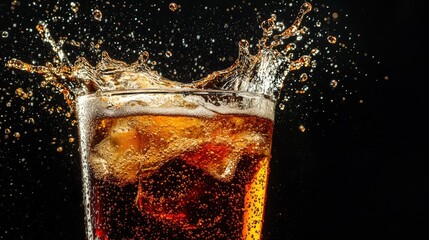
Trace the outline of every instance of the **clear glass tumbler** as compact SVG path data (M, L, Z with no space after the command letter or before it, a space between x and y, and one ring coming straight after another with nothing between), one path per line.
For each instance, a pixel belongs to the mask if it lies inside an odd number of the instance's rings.
M263 226L264 209L272 141L275 101L266 96L253 93L215 90L177 89L154 89L146 90L112 91L78 97L77 106L82 163L87 239L260 239Z

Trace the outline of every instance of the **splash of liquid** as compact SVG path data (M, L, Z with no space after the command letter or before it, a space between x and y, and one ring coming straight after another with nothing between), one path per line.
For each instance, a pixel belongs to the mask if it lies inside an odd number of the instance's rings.
M291 72L311 65L311 55L304 55L294 60L290 51L295 49L295 44L291 43L285 45L284 41L294 36L299 37L307 31L305 27L300 27L301 23L305 16L312 8L311 4L307 2L302 5L295 20L290 27L285 29L283 24L276 22L276 16L272 15L268 20L262 22L261 27L263 31L262 36L258 43L258 52L254 55L250 54L249 43L246 39L239 42L239 52L237 60L228 68L214 72L202 79L193 82L189 84L185 84L166 79L148 66L149 53L145 52L141 54L136 62L130 64L110 58L107 52L103 52L99 63L94 67L84 57L78 57L74 64L70 63L62 49L63 41L55 42L50 33L45 23L40 23L36 28L44 41L50 44L53 50L57 55L53 63L48 62L45 66L35 66L16 59L8 60L7 67L18 69L29 72L43 75L44 79L43 85L52 84L59 88L70 105L73 105L73 99L77 96L102 91L157 88L187 88L214 89L242 91L264 94L274 99L278 99L287 75ZM280 32L274 35L275 31Z

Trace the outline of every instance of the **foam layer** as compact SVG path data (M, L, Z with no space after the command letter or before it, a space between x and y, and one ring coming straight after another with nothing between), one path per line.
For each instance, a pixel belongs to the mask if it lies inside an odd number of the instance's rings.
M197 91L181 92L174 90L177 92L160 93L155 90L143 92L137 91L122 92L115 92L97 95L95 94L79 97L78 102L79 115L90 115L89 118L108 117L114 117L147 114L166 115L177 115L203 117L212 117L217 114L234 114L256 116L274 120L274 116L275 102L262 96L249 93L245 93L231 92L223 93L215 91Z

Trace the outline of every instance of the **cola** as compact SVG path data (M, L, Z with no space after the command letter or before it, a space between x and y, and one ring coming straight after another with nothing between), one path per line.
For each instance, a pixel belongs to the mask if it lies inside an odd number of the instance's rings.
M191 93L156 93L134 94L99 97L90 95L79 101L80 111L80 131L83 154L84 184L87 209L87 239L260 239L263 226L263 217L273 130L272 109L274 102L261 96L249 93L238 96L234 93L196 93L194 89ZM137 101L135 95L142 95Z

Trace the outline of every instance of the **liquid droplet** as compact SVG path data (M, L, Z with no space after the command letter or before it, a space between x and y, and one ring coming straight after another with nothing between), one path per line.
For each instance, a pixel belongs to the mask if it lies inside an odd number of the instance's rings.
M316 21L316 25L315 23L316 27L320 27L321 26L321 22L319 21L320 20Z
M173 11L173 12L178 10L180 7L181 6L177 4L173 2L169 4L169 10Z
M172 56L172 52L170 51L166 51L165 54L166 57L169 58Z
M57 147L57 152L62 152L63 150L64 149L60 146L61 147Z
M19 132L16 132L12 135L17 139L21 138L19 137L21 136Z
M315 56L316 55L320 52L320 50L316 48L315 48L311 50L311 55Z
M4 38L7 38L9 35L10 34L6 31L2 31L1 35L3 39Z
M100 21L102 20L102 12L99 10L97 9L93 11L93 16L95 20Z
M333 88L337 87L338 83L336 80L331 80L330 85L332 88Z
M42 74L45 79L43 86L50 84L61 87L62 92L70 101L71 107L75 96L91 93L101 90L107 91L112 90L148 88L154 86L228 89L261 93L266 94L276 99L279 97L286 77L289 72L313 66L314 62L311 58L312 54L304 55L297 53L291 54L297 47L294 43L290 43L285 47L286 41L292 37L298 37L306 32L306 28L300 25L306 13L311 10L311 4L305 3L301 7L292 25L286 28L281 24L276 24L276 16L272 15L270 19L262 22L261 27L263 31L262 36L257 45L257 54L251 54L249 42L245 40L239 42L239 57L229 68L215 72L201 79L196 80L189 84L180 84L164 78L151 69L162 63L154 61L148 61L149 56L148 52L143 52L136 62L130 64L110 58L106 52L101 52L101 60L96 66L92 66L85 58L81 57L76 58L75 64L71 64L62 48L64 41L55 41L49 31L49 26L42 22L36 27L42 37L43 41L49 43L61 62L55 62L41 66L28 64L16 59L9 60L6 66L30 72ZM99 22L102 18L101 10L93 10L93 17ZM180 5L170 2L169 7L172 12L180 9ZM307 90L308 86L304 86L297 91L304 94ZM136 77L132 79L120 77L129 74ZM167 51L163 53L167 57L172 55L171 51ZM272 33L278 30L285 29L279 33ZM137 76L146 76L143 80Z
M336 37L331 35L327 37L328 42L332 44L335 44L337 41Z
M308 75L306 73L302 73L300 76L300 82L304 82L308 80Z
M79 9L79 3L71 2L70 5L71 10L75 13L77 13L77 12Z
M300 125L298 128L301 132L305 132L306 130L306 129L304 125Z

